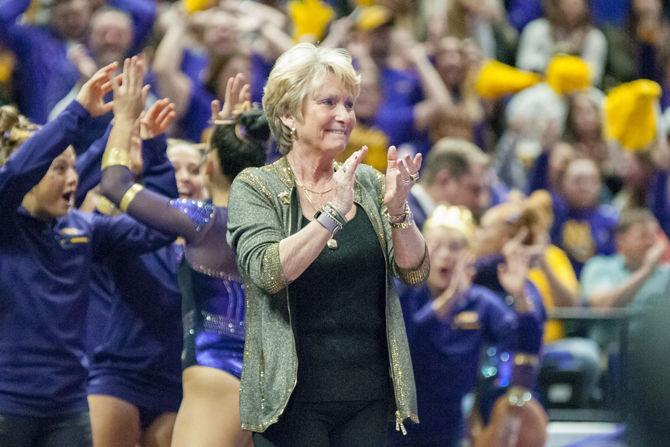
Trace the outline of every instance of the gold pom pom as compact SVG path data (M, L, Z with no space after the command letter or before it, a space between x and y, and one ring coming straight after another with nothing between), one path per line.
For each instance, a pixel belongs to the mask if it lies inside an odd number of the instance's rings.
M616 140L625 150L634 151L641 151L647 149L651 143L655 141L657 134L657 122L656 111L658 100L661 94L661 86L653 81L642 79L620 85L612 89L606 97L604 109L605 133L607 137Z
M326 28L335 15L334 10L328 5L322 1L318 0L291 0L288 5L289 14L292 20L293 26L293 38L295 42L307 41L319 41L324 37Z
M522 70L495 60L489 60L482 66L477 75L475 82L475 88L478 95L485 99L494 100L507 95L515 93L541 82L541 76L532 72Z
M591 85L591 70L587 63L579 57L566 55L559 55L553 57L548 64L546 72L546 82L558 93L562 95L566 95L585 90Z
M393 17L392 11L387 7L379 5L371 5L359 8L354 15L355 25L358 30L365 31L371 31L391 21Z
M202 11L216 6L217 1L213 0L184 0L183 4L185 9L188 14L193 13L198 11Z

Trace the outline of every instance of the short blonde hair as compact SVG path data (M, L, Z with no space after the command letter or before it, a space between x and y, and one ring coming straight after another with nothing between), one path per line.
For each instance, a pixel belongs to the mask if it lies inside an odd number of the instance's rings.
M360 87L360 77L353 67L351 58L347 50L321 47L308 43L302 43L294 46L281 55L277 60L270 74L264 89L262 104L272 133L277 141L280 150L284 155L291 150L292 144L291 129L282 122L281 118L288 113L300 122L303 122L302 108L306 97L314 93L324 81L327 75L332 74L337 78L352 97L357 98Z

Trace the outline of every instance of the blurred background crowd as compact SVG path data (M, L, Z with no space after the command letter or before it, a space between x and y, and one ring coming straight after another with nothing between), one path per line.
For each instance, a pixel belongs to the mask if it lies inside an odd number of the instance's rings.
M413 187L410 204L419 227L441 203L469 210L477 227L474 282L488 286L486 259L503 255L506 244L524 230L524 243L535 250L527 278L540 293L548 318L539 368L538 394L551 419L621 421L631 397L662 395L669 379L629 381L628 376L657 377L667 371L666 334L660 324L640 324L635 316L651 308L666 316L670 279L668 237L670 233L670 5L660 0L356 0L180 0L0 0L0 105L10 105L32 122L41 126L60 113L76 95L84 81L103 66L143 52L148 65L149 103L165 97L175 104L176 120L168 132L171 146L190 145L203 151L211 124L211 100L224 100L227 79L242 72L250 83L252 101L260 103L265 82L276 58L298 41L348 49L361 76L361 92L354 105L358 123L343 158L365 144L369 149L365 162L384 172L388 145L396 145L401 153L423 153L425 162L420 182ZM199 162L189 166L175 167L180 196L203 194ZM479 372L484 382L504 369L494 346L485 351ZM431 262L449 281L457 262L448 257ZM83 138L92 142L109 123L104 119ZM645 417L648 422L664 412L662 399ZM3 141L18 137L1 126Z

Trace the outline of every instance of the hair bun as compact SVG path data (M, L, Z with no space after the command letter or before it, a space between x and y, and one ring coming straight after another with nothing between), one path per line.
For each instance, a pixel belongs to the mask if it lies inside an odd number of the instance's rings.
M270 130L267 119L262 110L254 108L241 114L239 118L239 123L244 127L245 133L249 138L260 142L264 142L268 140L270 136Z

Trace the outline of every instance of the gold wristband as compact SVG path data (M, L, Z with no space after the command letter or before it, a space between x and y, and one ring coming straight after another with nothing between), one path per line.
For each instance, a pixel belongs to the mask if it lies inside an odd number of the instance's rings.
M103 196L99 196L97 200L96 206L96 210L102 214L109 216L112 216L120 214L120 211L112 201Z
M119 204L119 209L124 212L126 212L130 204L134 199L137 194L143 189L143 186L135 182L124 194Z
M407 206L406 212L402 221L396 222L390 222L391 229L398 229L402 230L407 229L413 226L415 222L411 210Z
M131 165L131 161L128 149L117 147L112 147L106 149L103 155L101 165L101 170L111 166L124 166L130 169Z
M404 222L407 218L408 213L410 213L410 209L407 201L405 201L405 203L404 208L402 213L398 215L391 215L386 209L386 214L388 221L392 224L396 224Z
M535 366L538 364L539 360L538 356L530 354L522 353L516 353L514 356L514 364L518 366L524 366L526 365Z

